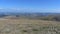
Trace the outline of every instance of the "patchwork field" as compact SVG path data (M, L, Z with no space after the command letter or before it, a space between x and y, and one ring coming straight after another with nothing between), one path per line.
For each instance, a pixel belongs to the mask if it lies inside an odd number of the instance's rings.
M10 19L6 18L1 18L0 21L0 34L60 34L60 22L52 21L47 21L41 20L29 19L19 18L21 19L12 19L8 18Z

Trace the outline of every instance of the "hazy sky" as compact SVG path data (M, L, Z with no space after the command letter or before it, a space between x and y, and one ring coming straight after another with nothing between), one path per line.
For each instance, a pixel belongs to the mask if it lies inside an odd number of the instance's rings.
M33 12L31 11L35 12L33 11L38 12L60 12L60 0L0 0L0 9L5 9L9 10L7 9L19 10L20 11L24 10L29 12L29 11Z

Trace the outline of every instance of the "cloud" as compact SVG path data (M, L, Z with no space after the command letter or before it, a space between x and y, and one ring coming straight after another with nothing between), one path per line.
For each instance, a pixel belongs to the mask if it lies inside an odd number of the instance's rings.
M0 8L0 10L3 9L5 8Z
M13 12L11 11L15 12L13 11L20 12L53 12L60 13L60 9L47 9L35 8L0 8L1 11L9 11Z

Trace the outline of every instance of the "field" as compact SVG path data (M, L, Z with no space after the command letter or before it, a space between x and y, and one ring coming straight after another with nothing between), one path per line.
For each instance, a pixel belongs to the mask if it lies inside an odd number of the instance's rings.
M35 19L29 19L21 18L17 19L5 18L0 18L0 34L60 34L60 22L52 21L47 21Z

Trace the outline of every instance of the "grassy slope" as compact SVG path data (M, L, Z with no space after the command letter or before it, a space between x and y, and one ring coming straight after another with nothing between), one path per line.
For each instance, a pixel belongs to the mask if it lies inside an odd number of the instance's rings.
M19 19L5 19L1 20L0 18L0 33L3 34L60 34L60 31L59 33L60 29L60 22L52 21L47 21L39 20L29 19L21 18Z

